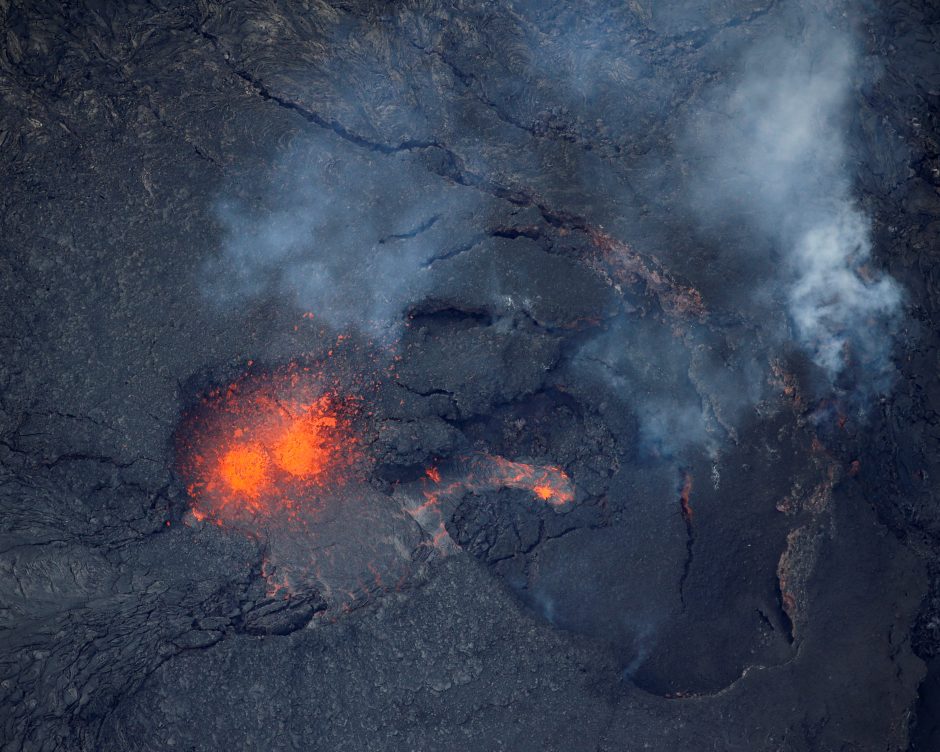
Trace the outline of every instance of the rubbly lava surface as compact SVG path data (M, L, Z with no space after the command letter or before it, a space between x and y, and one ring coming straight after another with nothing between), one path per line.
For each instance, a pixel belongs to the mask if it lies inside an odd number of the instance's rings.
M935 48L940 19L931 3L786 0L465 3L79 2L0 2L0 587L0 748L11 751L266 750L917 752L940 749L940 419L936 370L940 212Z

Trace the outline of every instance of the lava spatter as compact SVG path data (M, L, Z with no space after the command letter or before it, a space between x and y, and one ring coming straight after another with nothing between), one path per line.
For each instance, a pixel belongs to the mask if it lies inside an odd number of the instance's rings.
M284 368L266 373L250 373L226 388L211 390L188 416L178 436L178 467L187 484L194 516L221 524L241 524L260 518L269 521L282 515L295 513L299 505L315 503L317 488L342 486L361 470L363 458L350 423L359 400L340 393L318 370L293 363Z
M454 547L444 523L466 493L485 493L505 488L528 490L534 502L558 510L574 500L574 485L560 467L525 463L482 453L447 462L445 470L429 467L423 480L388 495L371 479L375 461L368 438L375 408L361 397L342 388L342 375L356 371L332 357L314 367L294 363L269 371L250 370L229 386L208 391L184 419L177 435L178 470L188 486L192 521L204 521L253 538L263 545L262 571L271 598L315 588L332 607L348 608L373 593L396 587L428 553L428 543L439 552Z

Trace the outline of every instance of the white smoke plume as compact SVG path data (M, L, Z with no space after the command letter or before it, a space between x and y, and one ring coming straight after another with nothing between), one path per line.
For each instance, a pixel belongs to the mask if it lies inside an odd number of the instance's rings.
M378 337L393 336L409 304L425 295L432 278L426 267L435 254L447 253L455 243L453 227L476 227L485 213L485 197L431 175L420 162L406 155L366 156L329 136L319 134L297 139L262 175L237 181L215 208L223 239L218 254L203 269L206 290L221 304L268 297L314 315L339 331L355 331Z
M701 217L731 219L754 231L756 248L770 247L783 261L768 275L778 290L782 284L795 338L834 384L851 360L857 367L854 388L863 393L884 389L890 381L892 335L899 318L902 290L894 279L873 268L871 222L853 197L851 167L853 154L848 133L852 95L866 73L851 37L817 21L807 23L797 40L763 40L746 55L733 81L715 90L693 118L687 141L701 160L702 174L696 183L693 204Z
M789 307L799 339L809 350L815 362L833 378L843 369L848 348L854 346L864 362L874 363L881 372L887 367L884 361L889 347L889 334L897 315L901 298L900 288L893 278L864 271L871 255L870 227L867 217L847 204L840 214L808 230L793 248L793 259L799 271L789 290Z

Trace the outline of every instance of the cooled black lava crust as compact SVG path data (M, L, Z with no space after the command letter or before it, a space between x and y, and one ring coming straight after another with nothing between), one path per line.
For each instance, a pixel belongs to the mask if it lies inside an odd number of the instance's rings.
M940 748L940 500L940 403L936 351L940 230L936 49L940 16L931 3L820 4L790 0L627 2L145 2L0 0L0 687L0 744L3 750L634 750L930 750ZM730 214L703 222L687 201L708 160L688 149L690 116L740 79L739 52L770 36L799 43L815 23L857 39L859 70L845 102L845 183L872 226L874 268L904 288L886 386L867 387L864 357L830 383L795 336L786 298L767 281L778 258ZM313 537L269 529L254 535L196 519L179 462L179 433L200 394L259 369L320 362L359 400L354 430L370 471L336 492L347 506ZM466 483L441 506L444 537L409 513L435 471L457 478L475 456L555 468L573 482L573 501L544 504L524 484ZM271 589L269 566L281 556L312 573L289 592Z

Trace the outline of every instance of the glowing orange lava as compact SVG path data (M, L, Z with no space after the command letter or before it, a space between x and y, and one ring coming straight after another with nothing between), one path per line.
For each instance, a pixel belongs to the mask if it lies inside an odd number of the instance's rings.
M574 501L574 487L568 475L558 466L541 466L512 461L496 456L487 456L488 469L478 481L479 485L499 486L533 491L538 498L555 506L561 506Z
M255 442L240 446L236 446L226 452L221 459L219 466L219 475L233 492L242 493L251 498L258 497L269 483L268 460L263 447Z
M301 416L290 422L271 448L274 460L281 469L293 476L300 478L308 478L318 475L328 466L333 449L330 445L330 439L338 421L335 416L321 412L329 409L327 405L323 405L325 398L321 398L316 406L316 411Z
M219 524L262 516L292 514L298 504L311 504L312 491L329 484L331 488L345 483L361 455L350 425L355 400L339 396L323 376L313 368L292 364L278 371L247 375L225 389L217 389L207 394L187 418L178 440L179 469L187 481L194 516L200 520L208 518Z
M533 491L537 497L544 501L547 501L553 497L554 493L550 486L544 485L537 485L533 487Z

